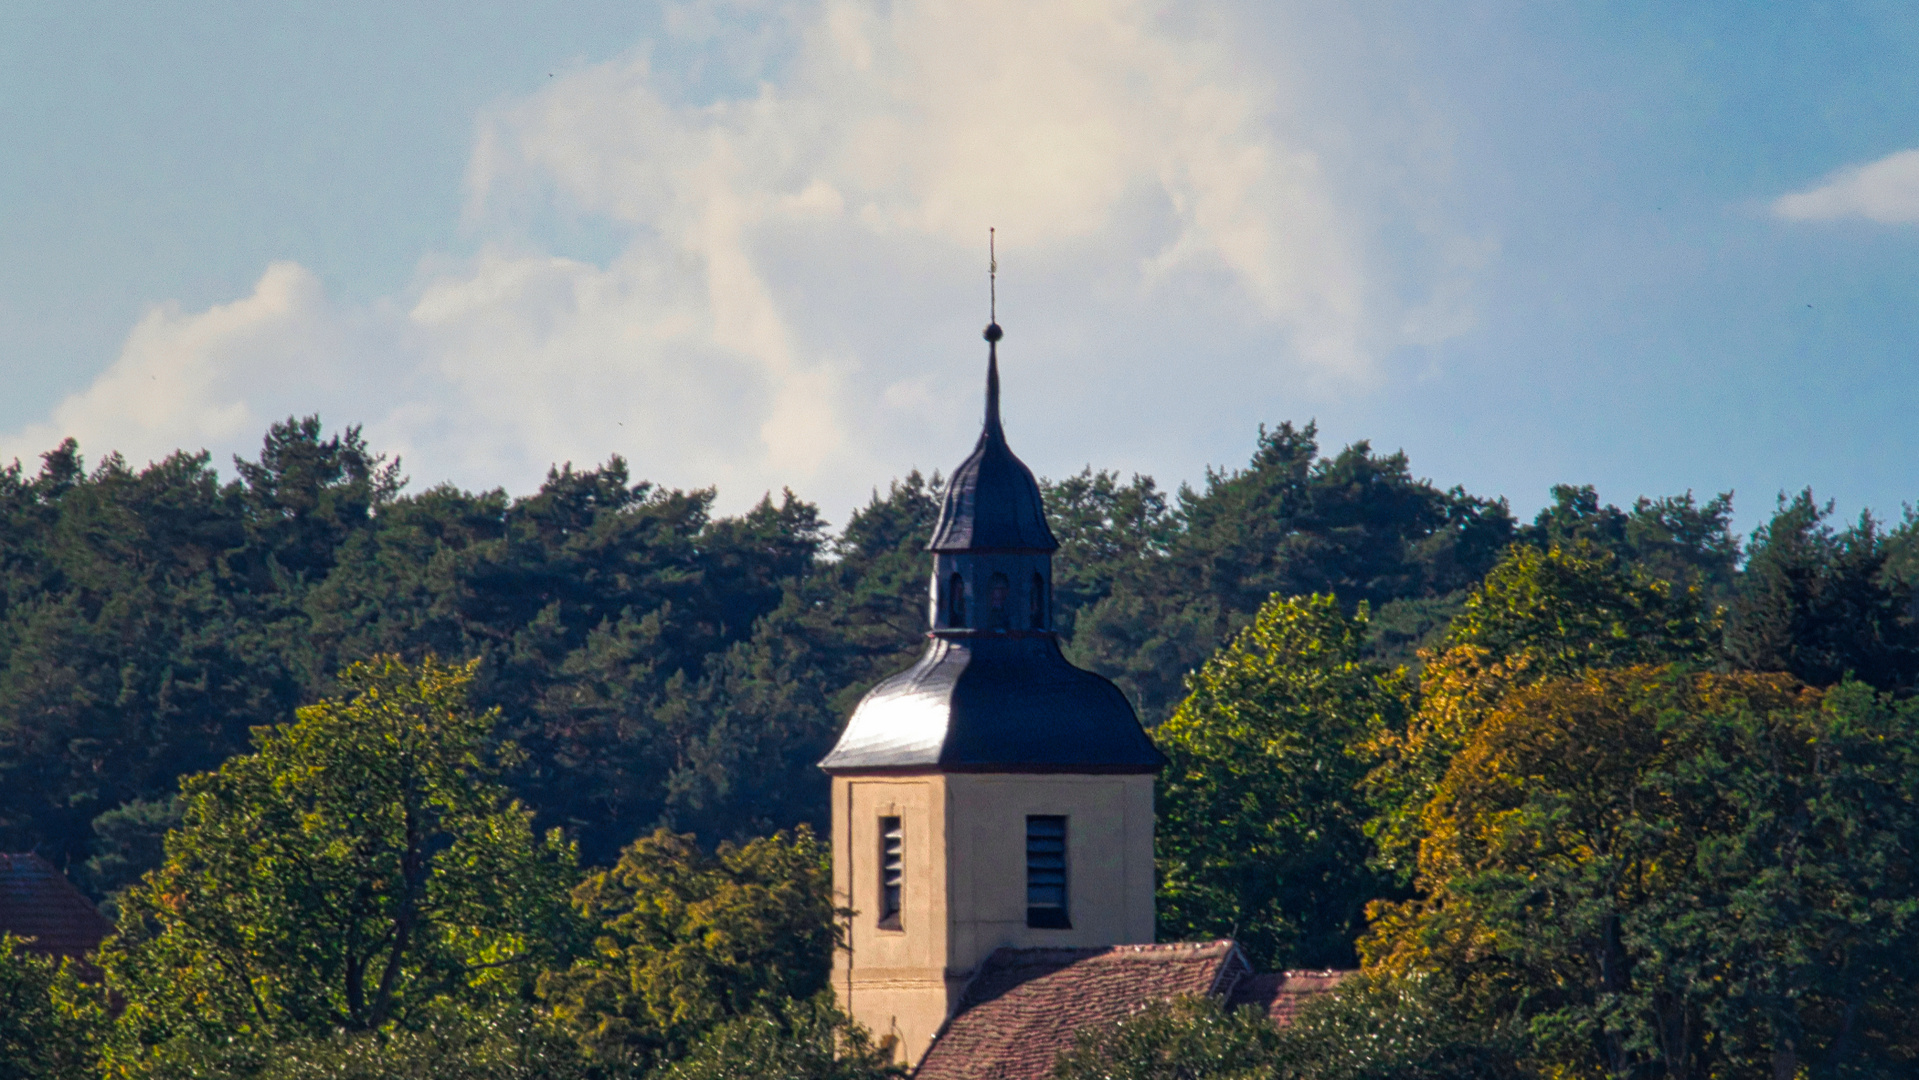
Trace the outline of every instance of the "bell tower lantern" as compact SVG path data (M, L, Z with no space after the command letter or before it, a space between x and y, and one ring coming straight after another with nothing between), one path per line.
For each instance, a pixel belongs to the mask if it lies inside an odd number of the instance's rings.
M822 767L832 778L832 842L835 889L852 915L847 949L837 956L833 982L843 1007L911 1067L923 1056L981 962L997 947L1085 947L1152 942L1154 926L1153 783L1164 760L1144 733L1128 700L1110 681L1067 662L1054 632L1051 558L1058 545L1047 524L1040 489L1030 470L1010 451L1001 423L997 345L1003 333L995 321L984 331L989 347L984 430L971 454L952 474L932 541L927 650L913 667L880 683L861 701Z

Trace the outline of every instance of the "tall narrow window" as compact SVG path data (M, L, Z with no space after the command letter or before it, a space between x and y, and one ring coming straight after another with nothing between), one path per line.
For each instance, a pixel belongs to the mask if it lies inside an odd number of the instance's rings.
M891 816L879 818L881 856L880 927L884 929L901 929L901 904L903 880L903 835L900 817Z
M948 585L948 623L950 627L962 629L965 625L965 606L963 584L961 573L955 572L950 575Z
M1046 599L1046 583L1042 574L1035 572L1032 576L1030 596L1030 623L1032 629L1044 629L1047 608Z
M1067 819L1063 816L1034 816L1027 816L1027 926L1035 928L1068 929L1071 924L1068 916L1066 859Z
M1010 584L1006 575L1002 573L993 573L989 581L989 628L1001 630L1010 629L1008 606Z

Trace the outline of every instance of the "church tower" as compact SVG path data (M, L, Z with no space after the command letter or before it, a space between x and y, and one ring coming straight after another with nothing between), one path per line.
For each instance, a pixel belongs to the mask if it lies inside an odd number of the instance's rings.
M1060 650L1053 623L1051 558L1056 549L1033 473L1010 451L1001 423L996 321L984 333L989 346L984 429L971 455L952 474L932 541L928 646L914 667L879 684L860 703L822 768L831 775L834 879L840 903L853 910L846 949L837 956L833 982L843 1007L910 1066L919 1063L981 962L999 947L1088 947L1152 942L1154 933L1153 784L1164 760L1148 739L1126 697L1109 680L1070 665Z

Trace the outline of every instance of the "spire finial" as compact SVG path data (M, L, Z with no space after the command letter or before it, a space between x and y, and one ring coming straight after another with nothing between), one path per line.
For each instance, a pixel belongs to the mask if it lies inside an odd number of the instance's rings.
M999 381L996 352L997 342L1003 338L1003 332L996 320L996 285L997 265L995 243L995 229L989 226L989 323L984 332L984 338L989 344L989 359L985 426L989 434L997 434L1001 431L999 402Z
M996 324L996 279L997 267L995 243L996 230L989 226L989 325Z

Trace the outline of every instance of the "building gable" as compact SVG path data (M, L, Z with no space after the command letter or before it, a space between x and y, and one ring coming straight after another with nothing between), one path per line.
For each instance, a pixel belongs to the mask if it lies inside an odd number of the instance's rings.
M26 948L47 956L81 958L95 951L113 926L96 908L57 868L35 853L0 854L0 932L31 939Z

